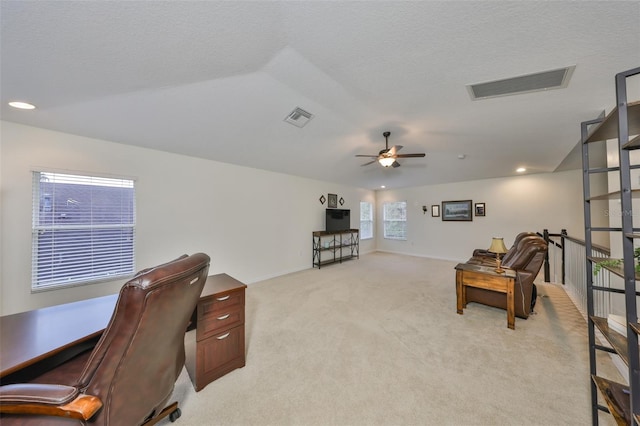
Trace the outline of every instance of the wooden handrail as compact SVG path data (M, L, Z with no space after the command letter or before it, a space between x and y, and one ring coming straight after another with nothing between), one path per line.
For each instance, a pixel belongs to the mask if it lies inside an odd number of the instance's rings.
M565 239L586 248L586 243L585 241L575 237L569 236L564 229L559 233L551 233L545 228L542 233L536 232L550 245L552 245L558 248L562 251L561 270L561 282L565 284L565 252L564 241ZM544 262L544 278L545 282L550 282L550 268L549 253L547 253ZM596 250L606 256L610 256L610 249L600 245L592 244L592 249ZM557 238L561 238L561 242L553 241ZM587 253L589 256L591 253Z
M599 245L595 244L592 244L592 248L596 249L604 254L608 256L610 255L610 249L604 246ZM584 246L586 245L585 241L577 238L566 235L562 236L568 240L580 245Z

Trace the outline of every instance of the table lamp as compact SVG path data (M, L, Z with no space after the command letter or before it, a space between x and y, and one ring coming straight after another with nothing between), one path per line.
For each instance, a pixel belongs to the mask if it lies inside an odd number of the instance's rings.
M505 272L501 267L501 262L500 255L506 253L507 249L504 243L503 238L499 238L493 237L492 240L491 245L488 250L490 252L496 254L496 265L495 272L499 274Z

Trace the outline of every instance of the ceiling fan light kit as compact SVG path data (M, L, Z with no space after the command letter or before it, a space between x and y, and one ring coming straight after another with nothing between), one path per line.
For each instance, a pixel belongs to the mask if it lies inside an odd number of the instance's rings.
M395 161L396 160L392 157L381 157L383 158L379 158L378 162L384 167L390 167Z
M373 158L373 160L361 165L364 166L377 162L385 168L392 167L397 168L401 164L396 160L399 158L408 158L425 157L425 153L402 154L398 154L398 151L403 148L401 145L395 145L389 148L388 143L388 138L390 135L390 131L386 131L382 133L385 138L385 149L381 150L378 155L356 155L356 157L364 157Z

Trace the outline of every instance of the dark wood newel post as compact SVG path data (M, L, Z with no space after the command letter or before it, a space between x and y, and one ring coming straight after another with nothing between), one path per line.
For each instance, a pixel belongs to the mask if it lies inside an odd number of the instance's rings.
M550 276L549 255L549 251L548 249L545 255L544 266L544 281L546 282L550 282ZM549 237L549 233L548 229L544 229L543 232L543 237L548 247L550 243Z
M561 279L561 283L565 285L565 236L567 236L568 235L566 229L561 229Z

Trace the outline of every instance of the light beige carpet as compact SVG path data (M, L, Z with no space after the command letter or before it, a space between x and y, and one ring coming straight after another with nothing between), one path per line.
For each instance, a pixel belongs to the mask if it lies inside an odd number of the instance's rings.
M586 323L559 285L538 283L539 296L535 314L527 320L516 318L515 331L506 327L506 311L473 303L469 304L463 316L456 314L454 262L374 252L349 262L303 271L250 285L246 293L246 337L247 365L213 382L200 392L195 392L185 370L176 385L175 398L179 400L183 415L175 425L586 425L591 423ZM602 356L599 373L621 380L607 357ZM600 424L613 424L612 418L603 412Z

